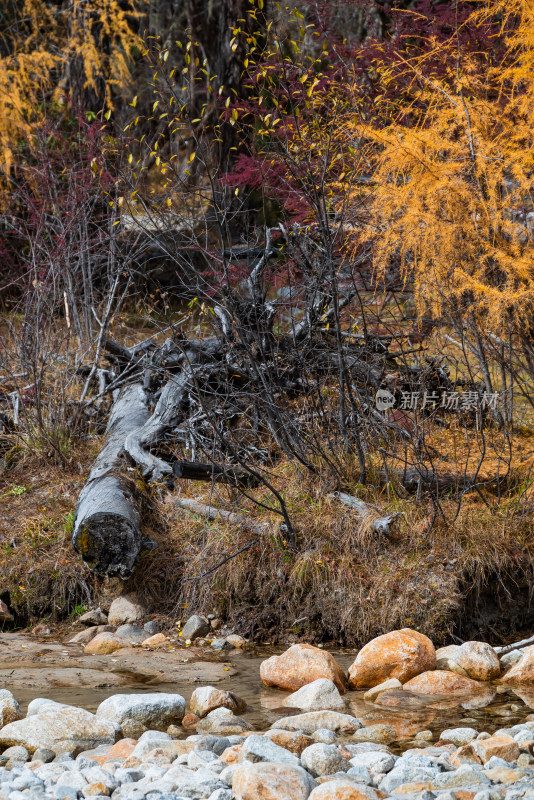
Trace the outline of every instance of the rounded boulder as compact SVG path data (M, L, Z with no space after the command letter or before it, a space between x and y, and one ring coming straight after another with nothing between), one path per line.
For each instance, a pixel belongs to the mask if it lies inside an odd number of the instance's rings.
M406 628L382 635L374 639L364 646L349 669L349 683L353 689L367 689L376 686L389 679L396 678L403 683L426 671L434 669L436 662L436 655L434 647L429 638L409 628Z
M136 738L147 730L153 730L164 731L171 725L180 723L185 714L185 700L181 695L169 693L148 693L146 694L121 694L113 695L102 702L97 708L96 716L117 723L120 727L125 737Z
M319 648L305 644L297 644L292 646L282 654L278 656L273 656L261 663L260 670L261 680L265 686L275 687L291 691L296 691L305 685L322 678L332 681L340 693L344 693L347 689L347 680L343 671L331 654Z

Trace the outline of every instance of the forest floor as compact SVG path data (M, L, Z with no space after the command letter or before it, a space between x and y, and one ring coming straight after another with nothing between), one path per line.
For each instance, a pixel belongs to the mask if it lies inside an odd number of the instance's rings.
M430 636L437 645L454 637L489 638L497 645L534 622L531 590L534 567L534 543L529 515L516 516L514 509L517 497L490 507L475 493L465 498L455 519L453 499L441 501L447 517L431 524L433 514L428 502L356 485L343 487L377 506L381 513L402 512L390 538L378 537L352 510L324 497L334 488L299 471L293 463L281 462L274 479L284 494L297 534L297 549L291 551L275 517L241 498L238 509L267 524L265 531L251 546L206 576L206 572L257 538L254 533L218 520L210 522L174 504L175 498L188 496L221 508L234 508L228 488L182 481L172 491L161 485L153 487L143 512L145 529L159 547L143 557L135 574L127 583L96 578L83 564L70 543L76 499L102 440L97 437L73 448L67 465L57 466L50 453L21 451L0 478L0 591L8 589L20 627L44 621L71 620L87 608L105 604L122 590L136 591L161 619L180 619L192 613L214 613L241 634L261 642L283 643L301 640L355 646L392 629L410 626ZM525 437L523 445L530 450L530 441Z

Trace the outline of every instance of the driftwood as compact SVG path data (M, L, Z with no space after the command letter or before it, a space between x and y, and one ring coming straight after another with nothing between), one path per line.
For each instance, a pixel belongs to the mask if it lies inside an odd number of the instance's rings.
M133 480L127 480L122 471L125 440L131 432L143 426L150 415L146 393L140 384L133 384L123 389L112 408L107 429L106 443L93 465L87 481L80 495L75 514L73 538L73 546L89 567L99 574L113 574L126 578L131 574L139 554L146 543L142 534L137 493Z
M503 484L506 480L506 476L486 478L472 474L464 474L439 472L422 468L416 469L409 469L391 468L387 470L382 470L380 474L383 481L387 483L393 478L403 485L407 490L412 491L430 490L439 493L447 493L453 491L459 491L466 493L484 487L496 488L499 483Z
M529 646L534 645L534 636L528 638L515 643L510 644L505 646L497 646L493 648L499 656L503 656L512 651L516 649L522 649Z
M335 492L327 495L327 499L336 500L354 509L361 518L365 520L374 515L373 509L363 501L353 496L340 492ZM375 533L388 536L391 534L390 527L391 523L402 514L399 512L385 517L372 519L372 527Z

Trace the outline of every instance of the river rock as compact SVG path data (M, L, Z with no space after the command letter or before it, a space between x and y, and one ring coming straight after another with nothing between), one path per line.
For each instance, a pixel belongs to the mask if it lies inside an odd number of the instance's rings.
M391 678L366 691L364 695L364 699L372 703L383 691L402 690L402 683L396 678Z
M160 632L150 636L142 642L143 646L152 647L160 647L170 642L169 641L167 636Z
M244 733L251 730L251 726L241 717L234 715L228 708L219 707L206 715L196 726L197 731L201 733L210 733L219 736L227 736Z
M500 676L500 666L498 657L493 648L487 643L475 641L469 641L462 644L450 660L461 668L467 676L475 680L482 681L488 681L496 679Z
M114 630L113 626L105 624L107 625L101 625L85 628L67 641L70 643L75 643L85 645L94 639L98 634L106 632L113 632Z
M458 747L464 745L468 744L478 737L478 733L475 729L468 727L460 727L452 729L443 730L440 736L441 740L449 741Z
M278 729L272 729L263 734L279 746L299 756L305 748L313 744L314 740L310 737L300 732L295 732Z
M101 608L97 608L89 611L79 617L77 621L79 623L86 626L97 626L104 625L108 624L108 619L106 615L102 612Z
M329 709L339 711L345 710L345 704L335 684L330 680L324 678L320 678L305 685L295 692L291 694L282 701L282 706L293 707L308 711L322 710Z
M518 743L510 736L504 735L495 735L488 738L473 742L472 745L476 753L481 759L485 763L495 756L503 759L508 762L514 762L519 756L520 752Z
M236 714L243 713L246 709L246 702L231 692L222 690L212 686L206 686L195 689L191 695L190 704L190 712L200 718L203 718L212 711L218 708L225 708Z
M499 658L502 670L507 670L521 660L523 653L521 650L515 649Z
M137 600L134 595L124 595L115 599L111 604L108 616L108 623L114 626L118 626L123 624L139 622L146 614L146 610Z
M282 654L278 656L273 656L261 663L260 670L260 675L264 685L294 691L320 678L331 680L342 695L347 689L347 680L343 671L330 653L307 644L297 644L292 646Z
M406 628L377 637L364 646L349 669L349 682L354 689L371 688L391 678L397 678L402 684L419 674L435 668L436 655L433 644L429 638L409 628Z
M226 641L230 643L234 648L241 649L245 649L247 646L247 640L241 636L237 634L231 634L226 637ZM210 625L213 625L213 619L210 623Z
M361 722L353 716L333 711L315 711L281 718L272 725L270 729L283 729L289 731L299 731L305 734L309 735L322 728L330 730L336 733L351 734L362 727Z
M97 717L110 720L119 725L124 736L134 738L138 737L146 730L164 731L170 724L180 724L185 712L185 700L181 695L169 693L149 693L145 694L121 694L113 695L102 702L98 707L96 713Z
M192 641L197 638L205 636L211 631L209 621L205 618L198 615L192 615L187 621L182 630L182 639L185 641L189 640Z
M143 626L144 629L150 637L159 633L160 633L160 626L156 622L151 620L146 622Z
M240 751L238 758L239 762L249 761L255 763L260 761L290 764L290 765L299 766L299 758L294 754L272 741L269 737L253 734L245 739Z
M282 764L262 763L239 765L233 772L232 787L236 800L306 800L317 784L307 772L300 767Z
M128 623L120 626L115 631L116 635L124 639L131 644L140 644L145 642L147 637L144 628L135 624Z
M469 678L450 671L438 670L424 672L413 678L404 684L404 689L417 694L430 695L471 694L475 692L483 691L485 687L479 683Z
M44 705L40 712L4 726L0 731L0 748L21 745L25 747L31 752L43 747L60 753L85 750L114 743L120 735L120 727L113 721L103 719L83 709L67 706Z
M456 671L455 669L451 669L451 665L456 667L461 675L462 673L461 668L454 664L453 659L460 648L460 645L454 645L454 644L439 648L436 651L436 663L435 668L439 670Z
M534 645L524 649L521 659L515 663L512 667L501 679L503 683L511 685L534 684Z
M124 639L111 632L103 632L96 635L84 648L84 652L89 654L108 655L118 650L129 646L129 642Z
M336 745L332 744L315 743L303 751L301 755L301 760L302 766L315 777L326 775L331 775L338 772L347 772L351 767L350 762L342 756Z
M309 800L377 800L380 796L375 790L367 786L359 785L348 779L337 777L326 782L315 788L309 796Z
M350 763L352 767L360 766L366 768L371 774L386 773L393 769L395 762L395 758L391 753L380 750L371 750L371 751L359 753L350 757Z
M363 727L353 733L353 741L358 742L368 742L387 745L397 740L398 737L395 729L389 725L381 723L377 723Z
M12 722L22 719L23 716L19 705L11 692L6 689L0 689L0 728Z

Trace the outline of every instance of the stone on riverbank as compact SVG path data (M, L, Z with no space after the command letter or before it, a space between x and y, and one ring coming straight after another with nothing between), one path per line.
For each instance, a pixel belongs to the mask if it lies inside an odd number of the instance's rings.
M8 724L0 730L0 748L21 745L25 747L32 753L39 748L51 749L57 753L76 752L115 743L120 734L120 728L115 722L100 718L84 709L68 706L43 705L42 711L25 718Z
M116 629L115 634L126 641L131 644L141 644L146 640L147 636L146 632L143 627L135 624L128 623L120 626Z
M227 708L219 707L206 715L196 726L197 731L201 733L210 733L219 736L226 736L240 734L252 730L251 726L245 720L240 717L235 715Z
M315 711L281 718L272 725L270 729L282 729L288 731L298 731L303 733L309 735L320 729L328 729L336 733L351 734L362 727L361 722L353 716L333 711Z
M331 775L338 772L347 772L351 767L350 762L341 755L337 746L320 743L315 743L303 751L301 755L301 762L303 767L315 777L326 775Z
M516 761L520 754L519 745L511 736L503 735L495 735L488 738L473 742L473 748L482 761L485 763L495 756L502 759L507 762L512 762Z
M212 711L218 708L225 708L236 714L243 713L246 709L246 702L231 692L222 690L212 686L206 686L193 690L189 704L190 712L200 718L203 718Z
M434 646L429 638L413 630L406 628L377 637L364 646L349 669L349 681L352 688L356 689L371 688L391 678L397 678L402 684L419 674L435 668L436 656Z
M118 626L123 624L139 622L146 614L146 610L137 600L133 595L124 595L115 599L111 604L108 615L108 623L114 626Z
M487 643L475 641L469 641L462 644L451 658L451 662L461 668L468 677L480 681L490 681L500 677L500 665L498 657L493 648Z
M307 800L311 792L317 784L309 774L301 767L272 763L258 763L238 766L233 773L232 787L236 800Z
M23 716L19 705L11 692L6 689L0 689L0 728L12 722L22 719Z
M403 685L404 690L412 692L416 694L429 695L471 694L483 691L486 688L481 684L469 678L453 672L438 670L427 671L413 678Z
M378 723L360 728L353 735L353 741L358 742L368 742L376 744L382 744L387 745L397 740L397 734L394 728L386 724L382 724Z
M84 652L89 654L106 655L111 654L118 650L129 646L129 642L122 638L111 632L103 632L97 635L84 647Z
M68 640L68 643L74 643L86 645L94 639L98 634L106 632L113 632L114 630L113 626L105 624L96 626L87 627Z
M337 777L326 782L315 788L309 796L309 800L377 800L380 796L374 789L362 785L358 785L349 779Z
M299 756L305 748L313 744L314 740L310 737L300 732L295 732L272 728L263 735L269 738L278 745Z
M273 656L263 662L260 667L260 675L264 685L294 691L299 689L303 686L321 678L331 680L342 695L347 689L347 680L343 671L330 653L307 644L297 644L292 646L282 654L278 656Z
M210 632L211 628L209 621L205 618L198 615L192 615L187 621L182 630L182 639L185 641L189 640L192 641L197 638L205 636Z
M534 684L534 645L524 649L521 659L515 663L509 671L501 679L503 683L514 686L517 685L523 685Z
M284 699L281 704L283 706L299 708L306 711L324 710L331 709L329 710L341 711L345 710L345 704L335 684L331 680L320 678L304 686Z
M98 707L96 713L97 717L109 720L119 725L125 737L138 738L145 730L153 730L164 731L170 724L180 724L185 712L185 700L181 695L168 693L149 693L147 694L117 694L106 699Z
M83 625L88 626L93 626L108 625L108 619L106 615L102 612L101 608L97 608L89 611L82 615L77 619L77 622Z
M157 633L152 635L147 638L142 642L143 646L155 648L160 647L170 642L167 636L160 632Z

